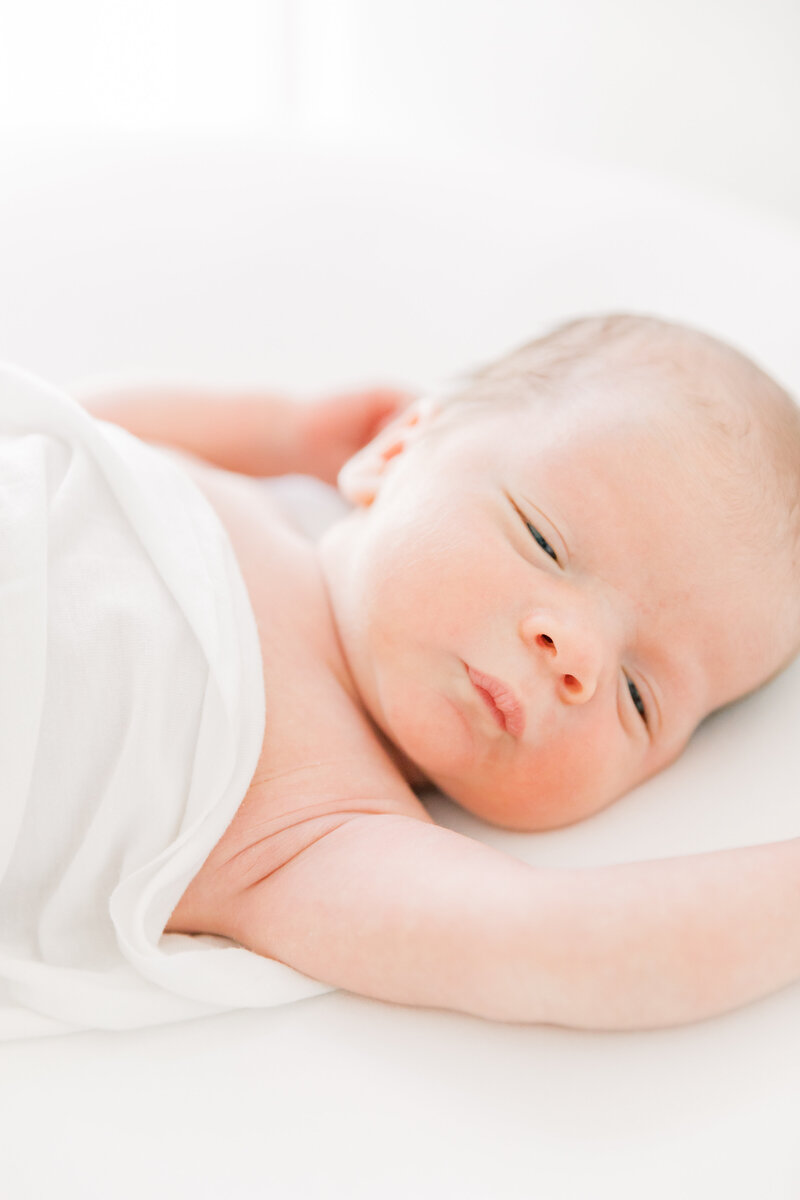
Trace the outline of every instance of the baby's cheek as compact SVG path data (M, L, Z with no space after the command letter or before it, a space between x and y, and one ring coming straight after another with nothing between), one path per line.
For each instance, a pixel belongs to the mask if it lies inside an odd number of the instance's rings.
M603 733L587 731L577 737L566 735L549 739L530 759L523 777L517 783L520 813L530 831L553 829L573 824L589 817L606 807L624 790L619 762L612 739Z
M474 775L478 767L476 739L449 681L443 677L437 686L414 668L415 664L398 662L384 667L379 680L379 695L386 726L385 731L394 742L425 774L438 787L449 794L461 781Z

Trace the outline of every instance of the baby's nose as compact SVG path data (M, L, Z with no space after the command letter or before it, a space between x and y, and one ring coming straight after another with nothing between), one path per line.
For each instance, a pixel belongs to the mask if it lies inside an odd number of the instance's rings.
M530 647L545 659L548 668L554 675L560 697L567 703L580 704L588 702L597 689L602 667L602 654L597 637L589 630L562 623L554 618L540 620L528 619L523 623L523 638Z

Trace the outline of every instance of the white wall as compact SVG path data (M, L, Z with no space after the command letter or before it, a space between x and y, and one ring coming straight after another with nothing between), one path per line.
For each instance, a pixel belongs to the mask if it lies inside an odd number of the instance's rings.
M84 128L207 132L258 131L264 135L434 154L482 151L530 155L543 151L619 163L665 173L680 181L724 193L800 223L800 70L800 2L793 0L496 0L0 0L0 134Z
M0 132L73 129L168 130L274 127L280 117L286 91L286 13L289 7L280 0L161 0L0 0Z

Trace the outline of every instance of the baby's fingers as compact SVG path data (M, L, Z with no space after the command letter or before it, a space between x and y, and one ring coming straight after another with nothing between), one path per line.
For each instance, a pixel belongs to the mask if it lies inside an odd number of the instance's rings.
M333 397L329 402L339 413L343 420L349 419L353 428L359 426L362 440L367 441L388 424L411 404L415 398L414 394L394 388L372 388Z
M377 420L375 430L377 432L412 404L416 397L415 393L393 389L379 389L371 393L372 403Z

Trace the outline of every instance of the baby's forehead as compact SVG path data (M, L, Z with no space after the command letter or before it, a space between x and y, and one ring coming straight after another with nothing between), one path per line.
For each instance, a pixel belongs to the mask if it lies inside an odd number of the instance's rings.
M708 638L719 647L720 674L725 674L726 656L737 657L737 638L756 644L761 665L746 686L755 686L790 658L800 640L795 598L800 572L800 412L784 388L736 349L698 330L630 316L602 321L582 320L520 349L477 373L463 394L472 399L464 414L496 405L498 448L516 462L520 446L535 444L534 467L549 472L564 495L581 491L581 481L571 467L591 457L595 469L627 499L620 520L633 531L639 525L643 557L648 558L648 531L652 526L654 547L666 529L675 541L674 578L666 586L687 586L687 597L710 616ZM691 620L692 603L677 609L677 619ZM655 508L638 503L637 495L657 499Z
M598 380L560 396L539 395L522 401L500 402L489 416L498 442L511 448L527 447L541 459L562 458L567 450L583 451L588 447L608 462L609 470L624 461L622 450L650 460L668 458L678 452L682 462L688 453L702 457L717 435L715 430L675 392L647 386L647 382L621 385L612 381ZM475 432L479 438L483 429L478 425ZM468 422L472 414L468 411L464 417Z
M768 528L760 537L754 530L753 516L759 493L759 467L753 469L746 456L734 467L729 456L714 451L715 430L704 439L668 406L632 407L622 402L592 419L559 422L552 441L543 440L541 453L522 456L533 499L549 509L548 515L564 523L563 535L574 553L574 568L598 575L629 596L643 615L659 613L655 628L673 643L691 647L706 663L715 706L756 685L763 676L760 666L739 670L734 661L743 642L761 649L756 657L769 669L776 667L787 638L783 619L793 592L781 553L775 553L779 540Z

